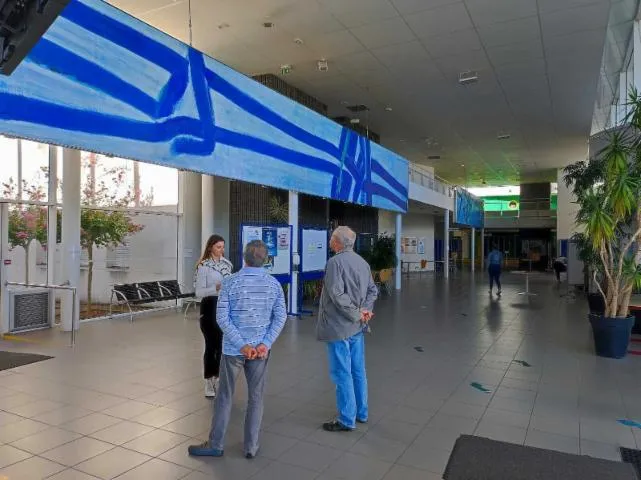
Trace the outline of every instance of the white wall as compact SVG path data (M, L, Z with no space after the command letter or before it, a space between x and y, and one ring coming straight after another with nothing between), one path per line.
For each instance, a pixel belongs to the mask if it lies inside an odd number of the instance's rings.
M572 237L572 235L578 231L575 223L575 219L578 209L578 205L575 204L575 198L571 191L566 187L563 178L563 172L560 168L558 171L558 186L557 209L557 240L566 240Z
M425 238L425 254L421 255L417 254L402 254L401 261L416 262L423 260L434 261L434 243L435 233L434 228L435 220L434 216L430 214L414 213L408 213L403 215L402 236L407 237ZM384 211L379 211L379 233L387 232L393 234L395 230L395 213ZM434 263L428 263L428 269L433 269Z

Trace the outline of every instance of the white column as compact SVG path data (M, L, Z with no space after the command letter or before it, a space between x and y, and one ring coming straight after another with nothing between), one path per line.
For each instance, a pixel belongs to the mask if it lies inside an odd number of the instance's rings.
M299 247L299 196L297 192L291 191L289 193L289 223L292 227L292 244L293 258L292 279L289 291L290 313L294 314L298 314L299 309L298 302L298 284L299 280L298 275L298 269L300 264Z
M63 152L63 205L62 228L62 256L63 282L78 289L80 281L80 260L81 252L80 239L81 217L81 151L65 148ZM78 294L75 310L76 316L72 321L72 292L65 291L62 296L62 314L61 323L63 331L69 331L73 328L77 329L79 325L79 296Z
M401 253L402 231L402 215L400 214L396 214L395 225L395 253L397 261L396 265L395 276L395 286L396 290L400 290L402 283L402 276Z
M57 189L58 171L57 146L49 145L48 194L48 202L52 205L48 205L47 241L47 283L51 285L56 283L55 267L56 263L57 237ZM49 320L52 327L55 322L55 309L56 295L60 292L52 288L50 291Z
M470 261L470 262L472 266L472 272L477 269L476 268L476 228L472 228L472 233L471 237L472 237L470 244L471 244Z
M638 19L634 21L632 38L633 36L633 79L634 87L641 90L641 24ZM624 94L620 95L622 103L628 101L627 90ZM632 85L627 85L628 90Z
M444 262L443 267L444 277L447 278L449 277L449 240L450 218L450 211L445 209L444 220L444 235L443 233L444 241Z
M215 233L215 178L212 176L202 174L201 211L201 236L202 234L201 242L204 247L209 237Z
M202 220L201 209L202 198L201 191L202 180L200 174L184 171L178 171L178 197L177 240L176 244L177 252L177 261L176 270L178 279L186 291L193 292L193 281L195 266L205 246L202 242L201 225Z
M481 231L481 238L480 236L481 246L481 256L480 260L481 270L483 271L485 268L485 262L484 264L485 258L485 229L481 227L480 233Z
M9 259L8 226L8 203L0 203L0 307L0 333L7 333L9 330L9 298L7 294L7 287L4 283L8 280L7 271L7 266L4 261Z

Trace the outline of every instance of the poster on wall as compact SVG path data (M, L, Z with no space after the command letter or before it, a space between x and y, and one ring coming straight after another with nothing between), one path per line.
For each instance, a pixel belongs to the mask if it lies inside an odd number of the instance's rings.
M302 229L301 236L301 250L302 258L301 269L302 273L320 272L324 272L326 266L328 255L328 234L327 230L311 229Z
M266 244L268 256L264 268L269 271L272 275L283 278L291 276L292 253L291 246L291 226L280 227L270 226L256 226L244 225L242 228L242 236L241 240L243 252L248 243L255 240L261 240Z
M426 240L425 237L421 237L418 241L418 254L420 255L424 255L425 253L425 244Z

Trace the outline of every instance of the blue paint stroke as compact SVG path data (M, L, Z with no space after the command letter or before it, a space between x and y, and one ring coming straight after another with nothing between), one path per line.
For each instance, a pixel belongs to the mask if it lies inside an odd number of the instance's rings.
M283 180L270 175L270 171L282 171L282 163L303 167L308 173L297 170L294 184L301 192L324 196L329 186L334 199L407 211L408 179L406 160L377 146L376 151L379 160L372 159L371 141L344 127L340 127L283 97L275 97L268 105L254 97L266 86L250 83L234 71L229 80L211 70L217 65L200 53L98 0L71 0L61 17L78 26L82 36L77 42L89 44L98 36L132 54L119 59L119 75L84 48L81 55L56 42L56 23L31 52L26 61L55 74L46 86L42 85L36 69L15 70L19 74L0 81L0 131L38 140L34 135L43 135L50 142L180 168L184 165L208 174L233 173L238 180L257 179L256 171L243 172L235 165L220 165L234 160L215 154L217 144L243 150L254 165L260 160L261 173L258 177L262 183L279 187ZM286 147L258 138L254 123L244 121L251 117L259 119L308 148ZM85 96L87 104L74 107L65 104L63 90L56 85L56 75L92 91L95 95L75 95L81 99ZM131 119L121 114L109 114L100 110L101 99L112 98L146 116L148 120ZM170 74L157 80L160 91L147 91L153 83L145 82L146 88L136 86L137 72L158 76L160 70L144 71L144 60ZM235 104L241 113L217 112L212 92ZM234 125L236 133L216 126L216 115L221 115L221 123ZM308 120L307 129L296 123L301 114ZM31 97L25 95L22 84L28 84ZM289 117L280 113L293 111Z
M619 419L617 422L623 425L628 427L641 429L641 423L632 420L624 419Z

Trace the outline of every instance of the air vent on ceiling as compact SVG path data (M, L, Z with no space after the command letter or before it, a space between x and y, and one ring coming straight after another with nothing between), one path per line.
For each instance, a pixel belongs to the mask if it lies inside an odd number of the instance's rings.
M428 160L440 160L441 158L441 156L439 155L430 155L426 158L428 158Z
M367 105L360 104L359 105L355 105L347 106L346 108L351 111L356 113L359 112L365 111L369 111L369 107L365 106Z

